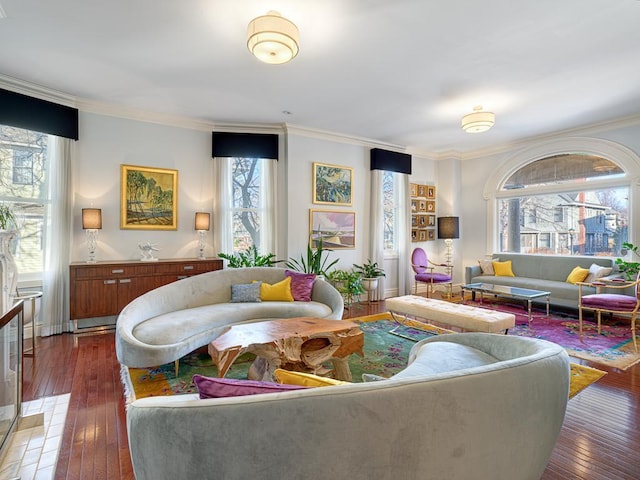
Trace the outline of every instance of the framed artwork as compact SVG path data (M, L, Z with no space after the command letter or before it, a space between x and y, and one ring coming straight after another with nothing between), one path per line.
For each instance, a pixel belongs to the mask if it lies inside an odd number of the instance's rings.
M424 200L419 200L418 205L418 211L421 212L426 212L427 210L427 202Z
M311 247L316 248L320 238L323 244L323 248L334 249L348 249L355 248L355 222L356 212L334 211L318 210L310 209L310 231Z
M410 183L410 196L412 197L416 197L418 194L418 185L413 183Z
M419 230L418 233L418 241L426 241L427 239L427 230Z
M427 186L426 189L426 193L427 191L426 197L429 199L434 199L436 198L435 189L437 187L433 186Z
M411 200L411 209L412 213L414 213L418 211L418 201L416 200Z
M436 212L435 211L435 201L426 201L426 211L432 213Z
M417 227L418 223L418 216L416 215L412 215L411 219L412 221L412 227Z
M418 241L418 230L412 229L411 232L411 241L414 242Z
M425 197L426 195L426 186L424 185L418 185L418 196L421 197Z
M435 230L433 229L427 229L426 232L427 239L428 241L432 241L435 240Z
M120 228L125 229L154 230L177 230L177 204L178 170L156 168L126 165L121 165L121 205Z
M353 168L320 163L313 163L313 204L324 204L348 206L352 206L353 188Z
M419 215L418 218L418 226L421 228L423 228L427 226L427 216L425 215Z
M428 215L427 226L431 227L435 227L436 225L436 215Z

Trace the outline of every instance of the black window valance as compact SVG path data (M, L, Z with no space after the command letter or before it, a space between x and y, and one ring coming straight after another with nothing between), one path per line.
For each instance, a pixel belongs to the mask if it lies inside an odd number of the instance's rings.
M3 89L0 89L0 124L12 126L72 139L78 140L78 110L74 108Z
M278 134L272 134L234 133L228 132L212 132L212 157L236 157L259 158L278 159Z
M375 148L370 150L370 170L380 170L391 171L406 174L411 174L411 167L412 157L408 154L389 151L377 148Z

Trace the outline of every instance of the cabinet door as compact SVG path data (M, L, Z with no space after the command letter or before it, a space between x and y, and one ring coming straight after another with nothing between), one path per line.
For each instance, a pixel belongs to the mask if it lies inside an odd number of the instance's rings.
M140 277L122 278L118 280L118 296L117 301L118 313L129 303L136 298L158 286L157 279L155 276L142 276Z
M117 308L118 285L116 280L112 279L94 279L92 280L76 280L74 287L75 291L71 303L71 319L77 319L115 315L120 311Z

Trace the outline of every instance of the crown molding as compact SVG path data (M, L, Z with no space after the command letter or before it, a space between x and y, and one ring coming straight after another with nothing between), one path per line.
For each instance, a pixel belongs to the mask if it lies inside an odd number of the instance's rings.
M0 74L0 87L13 92L67 106L77 108L76 97L62 92L2 74Z
M292 134L324 140L330 140L350 144L374 148L381 148L402 153L406 153L406 147L394 144L379 141L367 138L343 134L327 131L286 123L285 130L288 134Z

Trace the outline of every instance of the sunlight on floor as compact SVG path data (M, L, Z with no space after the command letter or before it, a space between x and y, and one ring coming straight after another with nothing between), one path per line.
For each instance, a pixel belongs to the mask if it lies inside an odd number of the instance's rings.
M22 406L22 414L26 421L25 427L15 432L0 467L0 480L6 480L17 478L24 480L50 480L54 478L56 464L70 398L70 393L58 396L48 397L28 402L24 402ZM44 413L44 424L29 428L29 416Z

